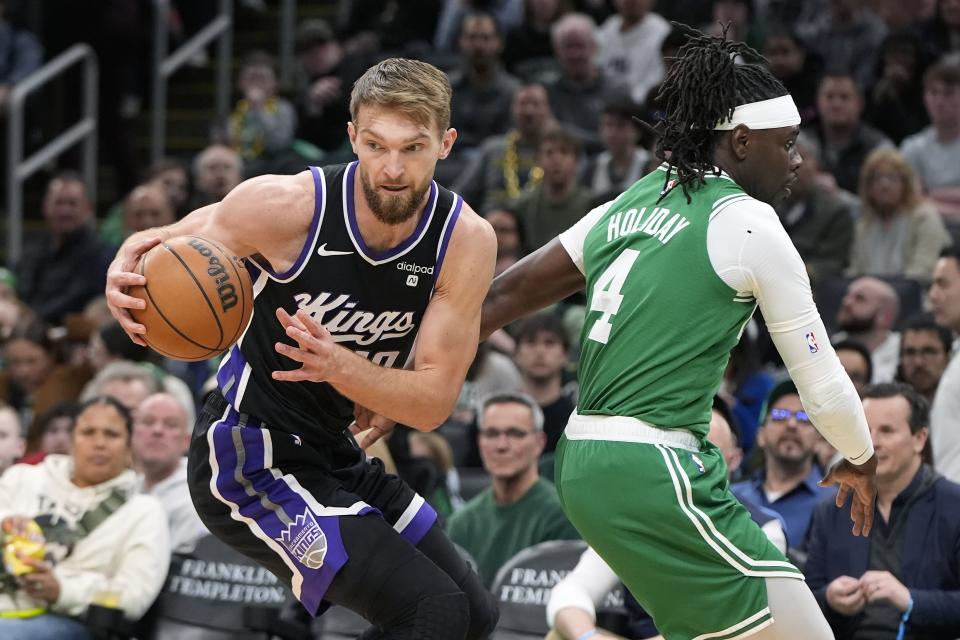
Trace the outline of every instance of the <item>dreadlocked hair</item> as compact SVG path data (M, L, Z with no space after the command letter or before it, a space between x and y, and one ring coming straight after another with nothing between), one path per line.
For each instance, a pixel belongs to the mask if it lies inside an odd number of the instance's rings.
M736 57L766 62L762 55L744 43L726 40L726 27L722 37L710 36L690 27L674 22L674 27L685 34L689 40L679 50L678 57L661 86L656 99L664 108L665 118L658 127L657 157L668 162L664 194L672 171L676 171L677 182L689 202L689 190L704 185L706 173L715 171L713 155L721 132L713 130L717 123L730 119L736 106L789 94L782 83L761 64L737 64Z

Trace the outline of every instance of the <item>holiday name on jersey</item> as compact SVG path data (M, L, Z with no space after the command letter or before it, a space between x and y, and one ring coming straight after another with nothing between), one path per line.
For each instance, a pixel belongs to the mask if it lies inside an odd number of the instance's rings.
M678 233L689 226L690 222L679 213L675 213L668 219L671 213L669 209L661 207L654 207L647 216L647 206L639 209L632 208L624 212L618 212L611 217L607 225L607 242L625 236L642 232L654 237L664 245L668 242Z
M300 293L293 296L297 305L328 330L335 342L343 342L352 341L359 345L370 345L382 339L400 338L408 334L415 328L414 312L384 311L378 314L356 308L358 303L346 294L335 294L322 292L315 297L308 293Z

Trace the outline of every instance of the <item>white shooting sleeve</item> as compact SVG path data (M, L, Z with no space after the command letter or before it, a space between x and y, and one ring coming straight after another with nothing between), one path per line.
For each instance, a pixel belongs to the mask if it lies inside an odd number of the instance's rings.
M707 248L712 265L722 280L741 295L753 295L758 302L772 339L798 389L804 407L818 431L853 464L862 464L873 455L873 447L860 399L829 341L826 330L814 302L808 276L803 262L772 207L752 198L736 198L714 212L708 227Z

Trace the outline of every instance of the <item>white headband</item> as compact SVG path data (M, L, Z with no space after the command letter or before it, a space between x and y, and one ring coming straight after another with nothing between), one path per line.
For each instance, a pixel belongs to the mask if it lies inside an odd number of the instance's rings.
M753 129L768 129L792 126L801 124L799 112L791 96L785 95L775 98L746 104L736 107L730 120L718 123L713 129L718 130L731 130L741 124Z

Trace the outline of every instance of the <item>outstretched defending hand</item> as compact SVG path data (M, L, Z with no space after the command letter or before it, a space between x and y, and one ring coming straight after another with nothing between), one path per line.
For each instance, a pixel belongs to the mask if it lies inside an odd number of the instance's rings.
M146 328L134 320L129 309L143 310L146 306L143 300L127 295L128 287L146 284L146 278L134 271L142 255L161 242L160 237L155 237L123 247L108 268L105 295L109 310L133 342L141 346L147 346L142 336L146 332Z
M337 346L329 332L306 312L300 309L292 317L283 308L277 308L276 316L285 329L286 335L296 341L296 346L279 342L275 346L276 352L302 364L299 369L276 371L272 372L273 379L281 381L306 381L319 382L328 380L336 369L335 357Z
M848 494L853 493L851 509L851 517L854 523L852 531L853 535L868 537L872 528L877 488L875 475L877 463L875 454L862 465L854 465L847 460L842 460L833 467L818 484L825 487L834 484L839 484L839 489L836 498L836 505L839 509L845 504Z
M365 450L381 439L388 437L393 432L396 422L360 405L355 405L354 413L355 419L350 426L351 433L355 436L360 436L357 441L359 446Z

